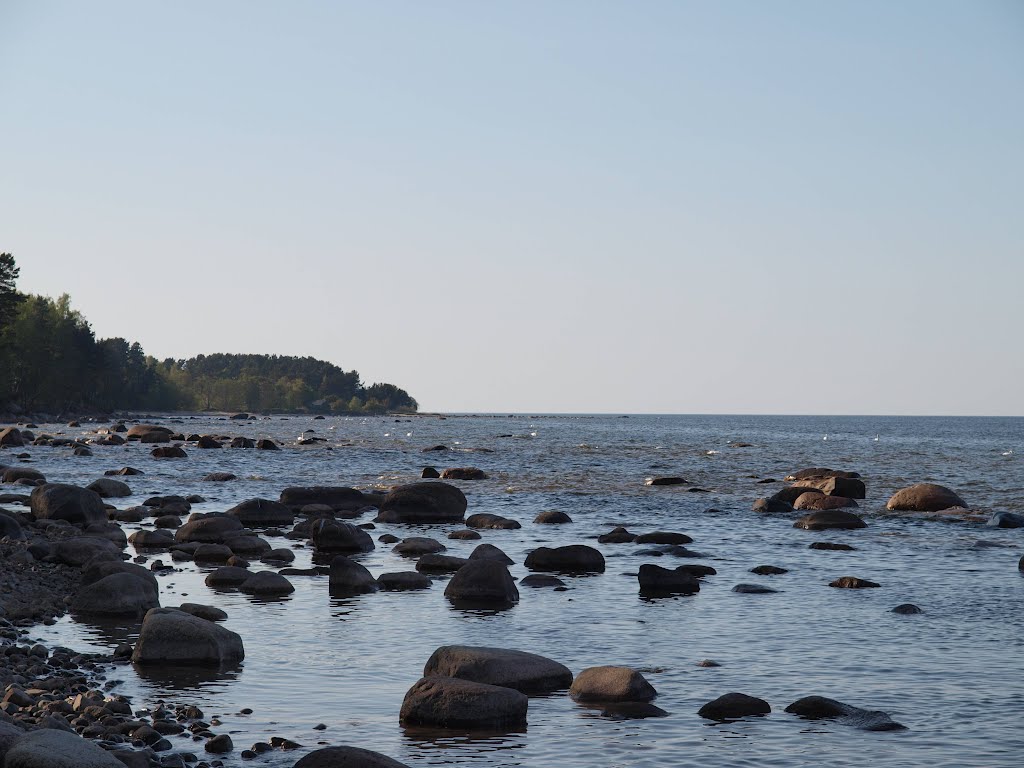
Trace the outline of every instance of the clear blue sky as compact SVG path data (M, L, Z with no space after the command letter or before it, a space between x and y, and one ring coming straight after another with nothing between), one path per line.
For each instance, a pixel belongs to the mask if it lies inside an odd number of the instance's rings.
M1024 3L1015 1L778 2L418 2L185 2L0 0L0 248L18 258L23 291L70 296L100 336L125 336L159 358L225 351L314 355L406 387L426 409L464 411L1024 414Z

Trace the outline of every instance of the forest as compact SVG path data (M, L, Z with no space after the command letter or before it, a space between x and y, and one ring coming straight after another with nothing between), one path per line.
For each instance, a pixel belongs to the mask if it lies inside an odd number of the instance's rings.
M362 384L359 374L311 357L250 354L198 355L187 360L159 359L146 355L140 343L120 338L97 339L87 320L73 308L67 293L56 299L17 291L18 266L10 252L0 256L0 412L16 409L62 413L109 412L119 410L297 412L347 414L414 413L419 405L405 390L389 383Z

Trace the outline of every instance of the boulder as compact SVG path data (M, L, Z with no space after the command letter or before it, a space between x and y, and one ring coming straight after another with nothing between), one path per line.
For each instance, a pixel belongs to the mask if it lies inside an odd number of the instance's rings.
M840 509L851 507L856 507L857 503L852 499L840 496L828 495L820 493L803 493L796 500L794 504L794 509L800 511L822 511Z
M367 506L367 500L363 493L353 488L341 486L314 486L310 487L287 487L280 493L280 503L296 509L311 504L321 504L330 507L333 511L352 510L357 510Z
M439 479L441 476L437 469L433 467L424 467L421 473L420 477L423 479Z
M986 523L987 526L992 527L1012 529L1024 527L1024 515L1004 511L995 513Z
M641 594L647 595L658 594L666 595L671 594L696 594L700 588L699 583L695 577L685 571L668 569L656 565L644 564L639 567L638 579Z
M565 583L557 577L546 574L531 574L519 580L519 586L534 588L545 588L549 587L560 588L565 588Z
M155 448L151 451L151 455L155 458L187 458L187 453L179 446L166 446Z
M242 584L252 576L252 572L244 568L233 566L224 566L215 570L208 574L205 580L206 585L212 587L236 587Z
M424 668L423 677L439 676L463 679L485 684L511 688L527 694L541 694L567 688L573 683L573 673L565 666L548 658L528 652L490 647L452 645L439 647L429 658Z
M470 560L453 575L444 592L445 597L454 603L505 606L511 605L519 601L519 592L511 575L502 563L491 560Z
M104 538L81 536L53 542L51 548L52 558L57 562L76 567L80 567L94 558L110 560L121 560L121 548L109 540Z
M147 435L155 433L161 433L168 436L174 433L172 430L163 426L148 424L137 424L128 429L125 435L126 439L133 440L137 439L141 440Z
M479 480L486 479L487 475L483 470L472 467L462 467L454 468L445 468L441 474L441 479L460 480Z
M335 746L316 750L306 755L296 762L293 768L409 768L405 765L382 754L368 750L350 746Z
M860 474L856 472L838 470L834 470L829 468L811 467L796 471L785 477L785 481L796 481L810 479L824 479L833 477L850 478L859 478Z
M755 500L752 506L753 511L765 514L790 514L793 510L792 503L770 497L768 498L760 498Z
M8 427L0 431L0 446L11 447L22 447L26 444L19 429L15 427Z
M478 540L482 538L479 532L471 530L457 530L448 534L447 538L451 540Z
M563 524L572 523L571 517L567 514L560 511L548 510L550 511L544 511L537 515L533 522L536 524Z
M358 553L372 551L375 547L373 540L365 530L346 522L322 519L312 521L310 526L311 540L316 550L326 552Z
M207 564L214 563L225 564L234 554L231 548L224 544L203 543L198 545L192 553L192 559L198 564Z
M886 712L866 710L828 698L819 696L810 696L799 699L785 708L785 712L809 719L835 718L843 724L871 731L905 730L907 726L894 722Z
M409 537L398 542L391 550L397 554L408 557L417 557L422 555L445 551L446 547L435 539L427 537Z
M400 712L400 722L404 725L430 726L446 728L471 729L513 729L525 727L528 704L527 696L513 689L454 678L433 676L420 679L406 694Z
M87 486L87 489L95 492L102 498L121 498L131 496L132 492L128 485L123 482L104 477L94 481Z
M254 573L238 587L241 592L258 596L276 596L294 593L295 588L287 578L273 571L260 571Z
M343 555L338 555L331 560L329 575L329 591L333 594L358 594L374 592L378 590L380 586L367 569L360 564Z
M828 586L835 588L850 589L873 588L877 588L881 586L880 584L875 582L850 576L844 576L830 582Z
M620 526L607 533L601 535L597 538L599 543L629 543L634 542L637 535L630 532L625 528Z
M2 479L3 483L8 484L12 483L27 484L40 484L45 482L45 477L41 472L35 469L27 467L8 467L3 470Z
M51 483L35 487L30 496L31 512L36 519L64 520L73 524L84 526L96 523L107 523L106 509L100 496L93 491L75 486Z
M194 603L182 603L178 608L179 610L209 621L217 622L226 620L229 616L226 612L214 606Z
M852 546L847 544L828 542L814 542L809 545L809 549L829 551L853 551L856 549Z
M732 592L744 594L769 594L776 593L779 591L763 585L745 583L741 583L736 585L732 588Z
M498 515L487 513L478 513L470 516L465 520L465 524L468 528L485 529L496 529L511 530L521 528L521 524L517 521Z
M254 449L256 444L254 440L240 436L232 439L229 446L233 449Z
M256 450L280 450L280 447L271 439L264 438L256 441Z
M131 574L147 582L150 586L153 592L158 592L159 587L157 579L150 570L139 565L118 560L100 561L88 563L81 571L81 584L86 585L94 583L110 575L125 573Z
M395 572L382 574L377 578L377 582L382 590L387 591L406 591L426 589L430 588L432 582L430 578L423 574L415 572Z
M104 474L108 476L132 476L145 474L142 470L126 466L116 470L107 470Z
M513 565L514 561L498 547L487 543L483 543L474 548L468 559L471 560L478 560L482 559L491 560L507 565Z
M857 478L837 477L827 477L829 478L805 479L796 481L793 486L810 488L818 490L825 495L838 496L855 499L866 499L866 487L863 481Z
M71 600L70 606L73 611L87 614L117 616L142 616L150 609L159 607L158 593L150 581L130 572L121 572L108 575L96 581L81 587Z
M144 549L168 549L175 544L174 536L169 530L163 529L155 530L140 530L135 532L130 535L128 540L137 550Z
M605 569L605 561L603 556L597 549L584 545L570 545L556 548L541 547L532 551L526 558L525 565L527 569L537 571L549 571L565 573L602 573Z
M41 728L21 736L8 750L3 762L4 768L125 768L123 763L115 758L112 754L73 732L51 728Z
M223 515L213 515L192 520L179 527L174 535L175 541L179 543L193 542L198 543L225 543L226 539L238 537L244 529L242 522L236 517Z
M13 515L9 514L4 510L0 510L0 538L8 538L11 540L22 540L26 538L25 534L20 523Z
M434 553L436 554L428 554L420 557L416 564L416 570L423 573L455 573L468 563L469 559Z
M569 694L573 699L582 702L645 702L654 699L657 693L653 686L648 682L640 672L627 667L617 666L599 666L585 669L579 673L570 687Z
M943 486L929 483L919 483L896 492L889 500L886 505L888 510L934 512L956 507L967 508L967 503L951 490Z
M657 544L680 545L688 544L693 542L692 538L685 534L679 533L657 531L638 535L633 541L638 544Z
M227 537L224 543L234 554L246 556L260 557L271 551L272 547L268 541L257 536L251 535Z
M375 521L395 523L429 523L462 522L467 506L467 500L461 490L454 486L443 482L420 482L401 486L393 490L385 496L380 505L380 511Z
M684 478L676 476L658 476L656 477L651 477L646 479L644 484L647 486L663 486L682 485L688 483Z
M714 720L722 720L737 719L750 716L759 716L771 713L770 705L764 700L744 694L733 692L724 695L702 706L698 712L701 717Z
M762 565L750 569L750 572L759 575L778 575L788 573L788 569L769 565Z
M907 603L898 605L891 610L891 612L902 615L913 615L923 613L921 608L913 604Z
M824 510L812 512L796 521L792 527L813 531L828 530L848 530L865 528L866 524L860 517L853 513L842 510Z
M140 664L199 665L225 665L238 663L245 657L241 637L237 634L212 622L176 609L154 608L146 614L132 657L132 662Z
M201 479L205 482L230 482L238 479L237 475L227 472L215 472L206 475Z
M795 504L796 500L805 494L811 494L824 495L820 489L813 487L798 486L794 485L782 489L769 497L769 501L774 501L783 502L790 505Z

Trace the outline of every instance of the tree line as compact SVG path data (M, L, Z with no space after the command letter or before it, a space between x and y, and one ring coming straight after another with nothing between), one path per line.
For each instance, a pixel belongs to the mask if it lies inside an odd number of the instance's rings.
M72 308L67 293L57 299L20 293L16 286L19 270L12 254L2 253L0 257L0 412L13 403L22 409L67 412L152 410L278 411L353 414L417 411L417 402L404 390L388 382L363 386L357 371L346 371L331 363L310 357L244 354L199 355L186 360L159 359L146 355L141 345L122 338L97 339L86 319Z

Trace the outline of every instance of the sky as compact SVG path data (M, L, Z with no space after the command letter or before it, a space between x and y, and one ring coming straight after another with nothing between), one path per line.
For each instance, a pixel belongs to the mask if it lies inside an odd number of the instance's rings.
M504 412L1024 415L1024 3L1015 0L687 1L352 2L0 0L0 250L15 254L24 292L69 296L99 337L125 336L159 359L217 352L311 355L407 389L427 411Z

